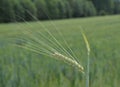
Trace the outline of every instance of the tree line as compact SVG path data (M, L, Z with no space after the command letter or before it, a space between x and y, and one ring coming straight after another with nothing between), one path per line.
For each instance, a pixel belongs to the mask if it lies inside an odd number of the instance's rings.
M71 18L76 17L84 17L100 15L117 14L119 14L120 12L120 1L118 0L0 0L0 22L7 22L24 21L34 21L35 19L38 20L57 19Z

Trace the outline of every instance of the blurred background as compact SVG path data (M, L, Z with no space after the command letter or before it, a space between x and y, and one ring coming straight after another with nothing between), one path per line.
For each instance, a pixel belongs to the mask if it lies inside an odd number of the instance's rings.
M120 12L120 0L0 0L0 22L9 22L22 21L26 20L28 21L32 21L36 20L29 14L31 14L37 18L37 19L42 20L46 20L50 18L53 19L61 19L68 18L85 17L93 16L108 15L119 14Z

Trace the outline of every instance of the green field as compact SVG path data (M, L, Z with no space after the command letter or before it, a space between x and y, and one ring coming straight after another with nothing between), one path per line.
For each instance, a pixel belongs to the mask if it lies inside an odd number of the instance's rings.
M120 85L120 15L115 15L117 16L105 16L101 17L83 18L76 19L56 20L52 22L50 21L37 22L21 23L0 24L0 87L85 87L85 79L86 81L85 75L80 72L74 67L72 67L62 61L56 60L53 58L43 55L34 52L29 50L24 49L15 45L16 44L24 46L31 41L29 35L25 36L22 32L26 31L24 30L28 28L31 32L31 34L38 38L41 42L41 37L38 32L42 32L46 37L52 40L52 39L49 34L46 33L44 28L42 26L46 27L49 30L68 52L70 52L70 51L65 44L64 41L65 40L73 51L75 55L76 55L78 59L77 59L84 67L86 70L87 58L87 52L86 47L84 41L80 32L80 26L82 26L85 33L88 39L91 48L90 63L90 87L119 87ZM54 46L54 44L49 44L46 39L44 42L48 44L52 47L57 49L61 51L60 49ZM32 43L36 46L40 47L42 46L38 43L33 41ZM60 33L55 30L55 26L62 34L63 35L59 35L59 34ZM23 41L19 40L20 38L27 39L29 40Z

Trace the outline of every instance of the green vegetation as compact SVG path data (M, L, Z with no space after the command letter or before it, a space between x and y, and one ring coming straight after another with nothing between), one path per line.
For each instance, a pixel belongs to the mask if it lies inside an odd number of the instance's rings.
M50 19L48 18L50 17L52 19L57 19L70 18L92 16L100 15L104 15L119 14L120 12L120 1L118 0L0 0L0 22L10 22L21 21L25 21L21 18L23 18L28 21L32 21L35 19L31 18L31 14L36 17L40 20Z
M40 36L38 33L38 31L42 32L45 35L50 39L48 35L39 23L41 22L29 22L29 25L25 23L22 23L0 24L0 87L85 87L85 81L86 79L84 75L80 73L77 69L68 65L61 61L56 60L47 56L35 53L31 51L15 46L15 44L19 44L20 45L25 46L29 41L27 36L21 33L22 31L23 33L25 29L28 29L32 31L31 33L39 37L41 41ZM86 70L87 58L87 52L85 44L82 36L79 29L81 24L84 29L85 33L88 38L89 43L91 48L90 63L90 87L119 87L120 83L120 65L119 67L120 59L120 53L119 55L120 49L120 42L119 38L120 34L120 14L115 16L94 17L90 18L73 19L65 20L59 20L53 21L57 27L62 33L64 37L64 38L68 43L71 48L78 58L77 60L79 60ZM56 38L67 50L69 53L70 51L66 46L62 38L51 24L51 21L45 21L41 23L56 37ZM22 42L22 41L18 38L22 38L27 40ZM36 43L32 43L34 44L40 47L42 46ZM51 44L51 46L55 46L53 45Z

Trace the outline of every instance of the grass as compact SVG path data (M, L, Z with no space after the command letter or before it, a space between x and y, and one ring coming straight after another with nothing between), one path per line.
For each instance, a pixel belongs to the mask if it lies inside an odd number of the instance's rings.
M30 29L34 35L40 39L44 39L42 37L38 35L38 31L42 32L43 33L50 38L43 28L42 27L38 22L30 22L28 26L26 23L21 23L1 24L0 27L0 87L85 87L85 77L75 68L68 65L67 65L61 61L58 61L46 56L30 51L15 46L12 44L18 44L22 45L31 44L28 42L32 40L27 38L28 41L23 41L17 39L19 38L23 38L26 40L26 36L25 35L20 32L22 32L26 29ZM119 55L120 49L120 42L119 38L120 34L120 15L115 15L117 16L105 16L101 17L85 18L78 19L58 20L54 21L55 25L59 28L59 31L61 31L65 39L77 57L77 59L86 69L87 53L86 46L84 42L84 40L79 30L79 26L81 25L84 29L86 35L89 41L89 43L91 47L91 52L90 59L91 57L90 66L90 87L119 87L120 83L120 73L120 69L119 65L120 59L119 60L120 54ZM66 48L68 52L72 53L69 49L65 44L61 36L56 32L54 27L50 24L50 21L46 21L42 22L46 28L49 28L49 30L56 38L61 44L64 48ZM40 44L38 43L34 42L32 44L37 46ZM62 53L61 49L58 49L59 47L55 46L58 50ZM50 46L54 48L53 44L49 44ZM47 40L44 41L47 43Z

